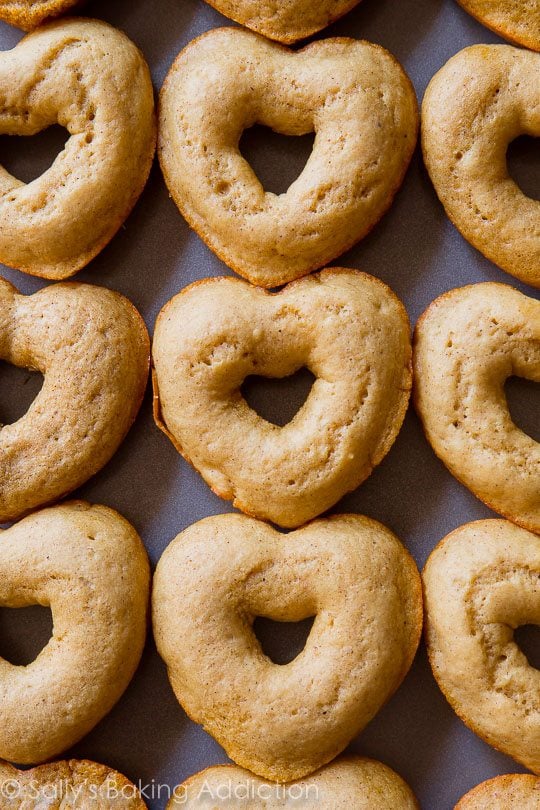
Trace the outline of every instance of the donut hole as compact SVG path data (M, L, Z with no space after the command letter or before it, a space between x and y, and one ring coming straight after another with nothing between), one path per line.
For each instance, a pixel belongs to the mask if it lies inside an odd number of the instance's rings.
M515 425L535 441L540 442L540 384L524 378L513 376L508 379L505 384L505 393L511 417Z
M63 150L70 136L69 132L64 128L58 125L53 125L32 136L0 135L0 160L2 165L12 176L25 183L31 182L46 172L51 166L56 158Z
M316 378L309 369L304 367L287 377L276 379L253 375L247 376L241 387L241 392L248 405L262 418L269 423L282 427L290 422L306 402Z
M4 361L0 361L0 389L5 393L0 402L0 426L12 424L26 414L32 403L38 395L42 387L44 380L43 375L36 371L14 366Z
M244 159L248 162L265 190L278 195L285 193L302 172L313 149L315 134L311 133L306 135L284 135L261 125L256 125L244 131L240 139L239 148Z
M536 625L524 625L519 627L515 630L514 637L515 642L526 657L530 665L536 669L540 669L540 627Z
M507 149L507 162L509 174L524 194L528 197L540 201L540 143L538 138L525 135L513 140Z
M291 662L302 652L305 647L313 625L315 617L309 617L303 620L295 622L278 622L262 616L257 616L253 624L253 631L260 645L263 652L274 664L285 665Z
M17 666L26 666L35 660L51 639L53 631L53 620L50 608L37 605L20 608L0 608L0 657Z

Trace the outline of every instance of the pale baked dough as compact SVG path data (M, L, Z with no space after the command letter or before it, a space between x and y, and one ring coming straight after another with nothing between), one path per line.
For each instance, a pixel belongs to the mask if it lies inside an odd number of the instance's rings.
M0 134L32 135L57 123L68 130L70 136L64 148L46 172L28 184L21 182L0 166L0 262L31 274L50 279L61 279L71 276L88 263L112 238L131 210L144 186L150 170L155 148L155 124L153 91L149 71L143 56L125 34L102 22L82 19L53 22L26 36L14 49L0 53Z
M509 774L495 777L482 783L470 791L459 801L454 810L540 810L540 778L528 774Z
M446 537L430 555L424 571L427 646L432 669L439 686L458 715L474 732L491 745L512 757L536 773L540 773L540 672L531 665L512 637L514 630L523 625L540 623L540 537L503 520L484 520L462 526Z
M0 762L0 810L144 810L146 806L137 789L125 776L106 766L92 761L71 759L66 761L52 762L32 769L21 771L4 762Z
M268 525L236 513L207 518L186 529L168 546L158 564L153 583L153 625L157 648L167 665L172 688L187 714L213 735L235 762L269 780L288 781L306 776L333 759L362 730L401 683L412 662L419 640L422 622L421 582L414 561L396 537L380 523L359 515L342 515L314 522L285 536ZM304 650L288 665L276 665L264 654L251 626L256 616L290 622L316 616Z
M222 796L223 807L229 801L230 805L244 810L277 810L281 808L300 808L306 810L418 810L418 805L410 788L399 775L382 763L358 756L347 756L339 759L309 777L286 786L268 783L239 767L228 765L211 767L189 778L175 789L175 794L168 803L167 810L205 808L209 810L212 797L218 802Z
M211 30L188 45L177 57L162 87L160 106L159 157L169 191L187 221L226 264L254 283L268 288L282 285L330 262L368 233L389 207L407 169L417 139L417 101L410 81L395 59L380 46L345 38L316 41L297 53L240 29L223 28ZM266 192L238 148L242 132L257 122L285 135L300 135L316 131L314 147L304 170L284 195Z
M24 764L41 762L57 755L82 738L112 708L126 688L139 662L145 640L149 582L149 566L144 546L132 526L116 512L104 506L94 506L78 501L40 511L0 533L0 606L15 608L38 604L51 607L54 634L35 660L27 666L15 666L0 657L0 758Z
M389 451L400 429L408 405L411 383L411 352L408 319L404 307L388 287L375 278L357 271L333 268L297 281L275 295L234 278L207 279L189 286L165 305L156 322L153 350L156 421L180 451L202 475L215 493L249 514L289 527L299 526L332 506L347 492L357 487ZM317 378L304 405L290 422L281 428L265 420L249 407L239 389L246 376L286 377L305 365Z
M30 296L19 295L11 284L0 278L0 359L21 367L39 370L44 376L43 387L25 415L12 424L0 426L0 523L12 520L41 505L55 501L82 484L108 462L117 449L135 418L140 406L148 377L149 353L149 338L142 318L130 302L120 294L97 286L73 283L62 283L50 286Z
M505 380L514 375L540 382L540 302L502 284L481 283L452 290L434 301L420 319L416 327L414 359L415 375L415 403L432 447L454 476L490 507L523 527L540 533L540 444L517 427L512 420L504 390Z
M425 162L437 193L450 219L468 241L499 267L532 286L540 287L540 201L527 197L509 175L506 156L509 144L520 135L540 136L540 54L505 45L476 45L464 49L449 60L430 82L422 106L422 142Z
M537 51L540 50L540 0L457 0L465 10L479 21L506 39Z

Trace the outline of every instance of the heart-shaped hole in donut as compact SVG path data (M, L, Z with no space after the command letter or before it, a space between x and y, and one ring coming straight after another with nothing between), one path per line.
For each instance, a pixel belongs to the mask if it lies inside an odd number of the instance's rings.
M309 369L304 367L288 377L273 379L260 376L250 375L244 381L241 387L241 392L248 405L262 418L269 423L282 427L291 422L307 400L316 378Z
M283 665L291 663L304 650L316 617L309 617L301 621L293 622L278 622L262 616L257 616L253 625L253 631L261 646L262 651L274 664Z
M540 670L540 627L536 625L524 625L517 628L514 633L514 640L526 657L530 665Z
M507 152L507 163L509 174L526 196L536 200L540 200L540 139L525 135L519 137L510 143Z
M265 190L278 195L286 193L293 183L301 174L313 149L315 134L297 135L292 136L279 133L268 127L257 125L244 130L239 143L239 148L242 155L249 164Z
M14 423L26 413L41 390L44 380L43 375L38 372L16 367L4 361L0 361L0 389L3 393L0 398L0 427Z
M54 162L56 158L63 150L70 136L69 132L64 128L58 125L53 125L32 136L0 135L0 163L12 176L25 183L31 182L46 172Z
M26 666L35 660L50 640L53 632L53 620L50 608L39 605L33 605L28 607L18 608L0 608L0 657L17 666Z
M512 376L505 382L505 392L511 417L515 425L534 440L540 443L540 385L533 381L520 377Z

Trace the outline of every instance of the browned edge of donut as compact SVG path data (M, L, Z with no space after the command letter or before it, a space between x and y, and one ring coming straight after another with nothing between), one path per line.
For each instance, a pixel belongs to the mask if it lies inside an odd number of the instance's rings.
M503 25L497 25L488 21L470 7L467 0L457 0L458 4L462 7L464 11L483 26L499 35L500 37L517 46L525 47L534 51L540 51L540 38L524 36L516 37L507 31Z
M512 787L513 783L518 782L522 783L526 782L532 785L538 782L538 777L531 774L506 774L491 778L481 783L472 789L461 798L455 806L453 810L466 810L472 806L468 803L472 800L474 809L474 800L478 798L482 802L485 793L489 794L491 787L495 784L500 785L503 791Z

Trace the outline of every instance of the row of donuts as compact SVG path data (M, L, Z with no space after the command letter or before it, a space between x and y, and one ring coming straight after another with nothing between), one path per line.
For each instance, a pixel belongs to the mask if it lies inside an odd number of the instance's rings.
M225 28L210 30L183 49L175 61L162 87L158 131L159 158L170 193L186 220L231 268L255 284L272 289L324 266L366 235L384 214L401 183L415 147L418 125L417 101L411 83L392 55L377 45L345 38L321 40L295 52L241 29ZM0 115L0 130L12 134L31 134L58 122L71 133L63 151L41 177L26 185L2 170L0 262L28 273L55 280L70 277L90 261L116 233L144 187L154 154L156 135L152 83L143 56L125 35L102 22L76 19L47 24L23 39L13 50L1 55L0 80L6 100ZM538 135L539 54L510 46L477 46L460 51L432 78L423 103L423 147L427 168L450 218L470 242L503 269L533 286L540 286L540 229L537 202L525 196L507 173L506 146L520 134ZM315 146L303 172L284 195L266 192L238 149L242 131L258 122L290 136L316 131Z

